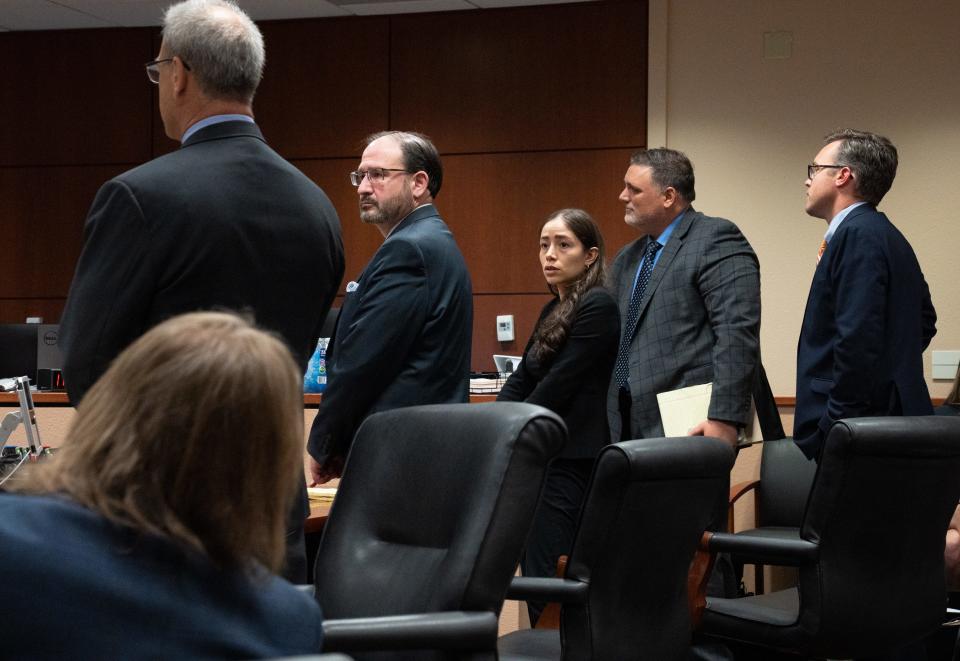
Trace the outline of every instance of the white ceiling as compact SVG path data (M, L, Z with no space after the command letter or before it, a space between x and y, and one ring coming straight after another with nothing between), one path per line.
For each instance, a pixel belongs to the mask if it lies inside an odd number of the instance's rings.
M163 10L176 0L0 0L0 31L96 28L146 26L160 25ZM555 4L584 0L237 0L238 4L255 20L407 13L492 8L511 6Z

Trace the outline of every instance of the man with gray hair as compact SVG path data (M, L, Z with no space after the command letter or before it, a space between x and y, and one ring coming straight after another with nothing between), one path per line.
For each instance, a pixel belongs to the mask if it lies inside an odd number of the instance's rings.
M903 234L876 207L893 184L898 164L898 152L888 138L865 131L845 129L829 134L813 162L807 166L805 211L829 223L818 253L798 345L795 419L793 437L808 458L818 458L828 431L836 420L853 417L897 415L931 415L933 410L923 371L922 354L936 332L936 314L917 257Z
M389 131L370 135L357 171L350 173L351 183L357 187L361 221L375 225L386 239L355 282L349 283L327 359L328 383L309 437L310 469L316 484L340 476L355 431L367 416L378 411L422 404L465 402L468 398L472 326L472 288L465 261L450 230L441 219L433 202L442 184L442 165L436 149L426 136L410 132Z
M249 313L259 326L277 333L287 344L301 369L305 369L343 274L344 260L339 218L323 190L269 148L253 119L252 101L264 67L264 43L257 26L229 0L186 0L169 8L164 17L162 41L157 58L146 65L147 77L158 86L159 109L167 136L181 142L181 148L122 174L106 183L98 192L86 220L84 245L61 321L65 383L75 406L122 349L159 322L180 313L205 309L229 309ZM305 488L288 525L288 577L302 581L306 578L302 527L307 511ZM198 406L218 406L218 402L197 401Z

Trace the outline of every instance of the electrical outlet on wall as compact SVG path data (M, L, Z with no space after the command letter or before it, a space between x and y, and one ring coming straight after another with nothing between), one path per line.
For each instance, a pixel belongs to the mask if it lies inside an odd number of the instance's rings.
M932 351L932 379L953 380L957 372L960 362L960 351L952 350L941 350L937 351Z
M515 339L514 326L514 319L513 315L499 315L496 317L497 327L497 337L498 341L503 342L513 341Z

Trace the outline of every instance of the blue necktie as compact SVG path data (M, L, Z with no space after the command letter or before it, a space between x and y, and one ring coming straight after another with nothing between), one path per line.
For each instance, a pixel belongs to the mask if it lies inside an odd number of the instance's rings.
M628 378L628 359L629 349L634 329L638 319L640 307L645 291L653 270L655 255L662 246L656 240L651 240L647 245L644 258L628 308L625 325L623 329L614 372L618 386L622 389L626 389Z

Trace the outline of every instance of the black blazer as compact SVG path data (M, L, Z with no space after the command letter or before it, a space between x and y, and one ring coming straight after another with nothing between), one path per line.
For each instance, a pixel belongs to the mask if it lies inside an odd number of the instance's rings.
M309 436L308 451L322 465L332 457L346 457L358 426L371 413L413 405L466 402L468 398L473 309L470 275L454 237L431 203L413 210L388 236L346 294L326 360L328 382Z
M546 407L562 417L568 428L568 442L559 456L565 458L593 458L610 440L606 411L607 392L618 349L620 326L618 306L608 291L602 287L594 287L583 296L578 307L566 341L550 362L542 364L530 351L536 333L544 319L558 305L559 299L555 298L544 307L525 350L522 362L504 385L497 401L522 401Z
M851 417L894 415L930 415L933 411L923 372L922 353L936 332L936 314L919 263L909 243L887 217L868 204L852 210L833 235L814 273L798 345L796 399L793 438L809 458L817 457L827 432L836 420Z
M339 219L327 196L315 183L269 148L255 124L233 121L208 126L191 136L178 151L160 157L116 177L100 188L86 221L84 246L61 320L60 344L64 351L64 377L72 402L76 405L117 354L155 324L183 312L214 309L249 310L259 325L277 333L287 342L300 368L304 370L343 274L344 258Z

